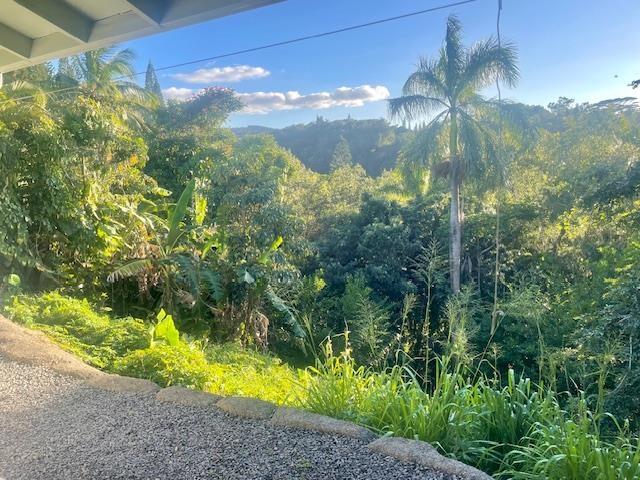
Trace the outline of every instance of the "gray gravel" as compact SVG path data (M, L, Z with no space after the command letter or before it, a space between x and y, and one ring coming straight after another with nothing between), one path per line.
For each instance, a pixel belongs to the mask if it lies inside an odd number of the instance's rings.
M0 358L0 478L5 480L34 479L252 479L270 480L355 479L380 480L398 479L451 480L445 476L371 452L358 440L273 426L263 421L237 419L211 407L190 407L158 402L152 394L115 393L88 387L79 380L62 376L40 367L23 365Z

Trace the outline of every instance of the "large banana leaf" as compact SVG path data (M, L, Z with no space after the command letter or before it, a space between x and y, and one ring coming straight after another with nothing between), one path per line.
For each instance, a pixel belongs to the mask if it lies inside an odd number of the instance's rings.
M306 334L294 313L292 309L286 304L284 300L277 295L269 285L266 290L266 297L274 308L278 311L283 314L286 325L293 334L295 336L299 338L305 338Z
M176 205L169 215L169 233L167 239L167 248L169 252L174 248L177 241L183 232L180 227L180 225L186 214L189 203L192 198L195 187L195 180L191 180L187 185L181 195Z
M134 276L144 271L148 270L152 268L153 264L152 260L148 259L138 259L130 262L118 268L111 273L107 278L107 282L113 283L121 279L129 277Z

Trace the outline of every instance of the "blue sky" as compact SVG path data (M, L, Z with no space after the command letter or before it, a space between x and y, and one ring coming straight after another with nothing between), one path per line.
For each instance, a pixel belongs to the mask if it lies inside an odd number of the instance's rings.
M158 73L161 86L171 94L183 97L206 86L222 85L234 88L248 105L249 112L232 115L231 126L260 125L278 127L314 120L318 114L328 118L377 118L386 116L386 97L399 95L403 82L413 70L419 56L435 54L443 39L446 18L449 13L456 13L464 24L466 44L495 33L497 0L479 0L474 3L305 42L166 71ZM640 92L627 86L630 81L640 77L640 0L503 0L502 37L518 46L521 80L517 88L503 92L506 97L528 103L545 105L562 95L581 101L593 101L620 96L638 96ZM149 59L159 67L334 29L444 4L451 0L287 0L274 5L122 44L137 53L137 70L144 70Z

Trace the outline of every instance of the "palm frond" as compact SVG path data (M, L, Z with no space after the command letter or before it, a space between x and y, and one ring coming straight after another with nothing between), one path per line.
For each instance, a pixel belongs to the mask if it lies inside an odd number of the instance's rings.
M426 167L433 163L433 158L435 154L439 149L439 139L449 115L449 111L443 111L430 121L430 123L423 129L419 131L413 141L410 142L408 146L404 151L406 158L419 163Z
M427 116L437 110L447 108L447 105L441 100L437 98L420 95L404 95L400 97L391 99L388 102L389 113L392 118L403 118L410 121Z
M407 159L404 154L404 152L400 152L398 158L397 165L397 169L400 174L404 188L408 191L414 194L419 194L423 193L428 185L428 172L423 165L421 165L411 159Z
M418 94L432 97L443 98L447 96L447 89L438 66L438 62L432 59L425 58L421 58L417 70L409 76L403 87L403 95L413 95Z
M519 78L519 70L517 64L517 49L512 43L500 46L495 38L491 38L478 42L468 50L457 88L457 94L467 87L476 90L484 88L497 80L509 87L514 87Z
M460 142L462 146L460 159L465 173L480 179L491 180L491 183L499 184L502 180L504 176L504 165L498 151L498 140L496 132L487 128L477 121L470 115L464 112L460 112L460 117L459 128Z
M130 262L118 268L108 275L107 280L109 283L113 283L124 278L135 276L145 271L152 269L153 265L153 261L150 259L139 259Z
M462 172L466 175L477 176L483 173L484 169L484 139L481 133L474 123L468 119L472 117L466 117L461 114L458 124L459 139L460 147L459 157L462 168Z
M460 74L463 68L465 56L465 49L462 43L462 24L456 16L450 15L447 20L447 25L445 41L441 56L445 61L443 66L447 85L452 86L456 85Z
M108 68L108 71L112 77L112 79L117 76L126 78L127 79L134 79L134 73L133 63L135 60L135 55L133 51L127 48L119 51L112 55L107 64Z

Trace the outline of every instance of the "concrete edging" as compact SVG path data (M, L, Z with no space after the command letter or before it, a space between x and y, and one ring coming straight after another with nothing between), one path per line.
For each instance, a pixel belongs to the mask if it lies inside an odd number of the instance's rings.
M272 403L257 399L248 397L243 397L234 396L230 397L224 397L216 403L217 407L229 414L246 418L264 420L270 420L274 414L276 406Z
M214 394L198 390L190 389L179 385L175 385L160 389L155 396L158 401L173 403L181 405L200 406L215 406L222 397Z
M368 429L352 422L337 419L319 414L288 407L278 407L270 421L271 424L276 425L315 431L328 434L340 435L357 439L368 442L378 437L377 435Z
M397 437L382 437L368 444L368 448L377 453L390 456L407 463L414 463L437 471L468 480L493 480L493 477L471 466L459 461L443 456L431 445L427 442Z

